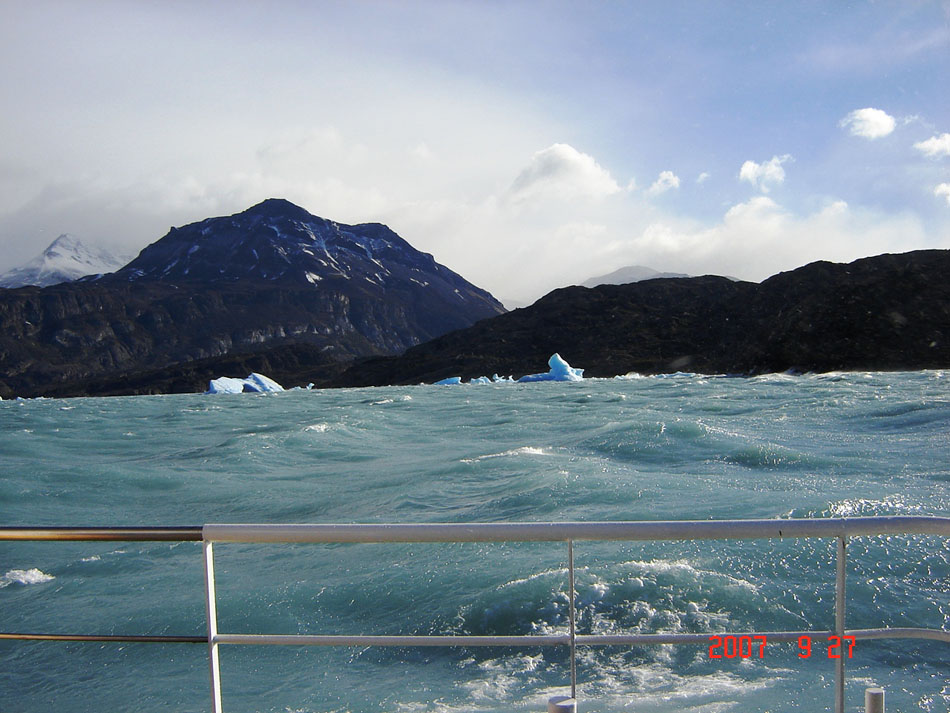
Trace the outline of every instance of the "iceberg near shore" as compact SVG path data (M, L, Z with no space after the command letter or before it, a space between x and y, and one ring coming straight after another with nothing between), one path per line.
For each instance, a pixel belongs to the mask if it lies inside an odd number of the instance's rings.
M518 379L518 383L541 381L579 381L583 380L583 369L571 367L557 352L550 357L548 362L549 368L549 372L545 373L526 375Z
M258 373L252 373L244 379L229 377L220 377L210 381L207 394L236 393L264 393L285 391L282 386L268 377Z
M548 361L549 369L548 373L543 373L526 375L517 380L517 383L522 383L542 381L583 381L583 369L571 367L559 354L555 352ZM512 377L502 378L495 373L491 379L485 376L471 379L468 384L513 383ZM446 378L434 383L434 385L459 385L463 383L460 376Z
M247 378L221 377L210 380L208 390L204 393L211 394L258 393L279 392L285 390L279 383L259 373L251 373ZM546 381L583 381L583 369L571 367L559 354L555 353L548 359L549 372L525 375L516 381L519 383ZM495 373L491 378L484 376L470 379L468 384L482 384L515 383L511 377L504 378ZM462 378L457 376L440 380L433 385L463 385ZM311 383L307 388L313 388Z

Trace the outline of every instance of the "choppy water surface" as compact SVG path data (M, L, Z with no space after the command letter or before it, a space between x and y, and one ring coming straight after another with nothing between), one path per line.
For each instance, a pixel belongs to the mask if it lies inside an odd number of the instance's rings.
M537 384L386 388L225 396L196 395L0 402L0 518L5 525L197 525L209 522L430 522L819 517L899 514L950 515L950 375L926 372L733 379L689 376ZM546 544L216 546L220 630L233 633L504 634L564 632L567 628L566 547ZM576 544L579 631L596 633L832 629L835 541L810 539L732 543ZM231 646L221 651L226 711L542 711L547 696L566 692L569 658L559 649L376 649ZM205 634L201 547L193 543L0 543L0 630L87 633ZM709 660L707 646L580 649L578 677L582 711L693 711L697 713L831 710L834 670L820 641L809 659L799 659L797 645L768 643L764 658ZM93 644L0 642L0 711L209 711L206 650L202 645ZM856 538L849 546L848 626L950 627L950 543L929 537ZM848 668L848 707L859 708L867 685L886 686L889 712L950 710L950 646L933 642L858 642Z

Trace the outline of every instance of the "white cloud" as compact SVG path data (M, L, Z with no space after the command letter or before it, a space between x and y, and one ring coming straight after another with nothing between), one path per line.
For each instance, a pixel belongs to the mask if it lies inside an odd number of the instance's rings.
M896 124L896 119L882 110L868 107L851 112L838 123L840 127L849 129L852 135L868 139L877 139L888 135L894 131Z
M914 249L928 244L927 233L917 218L910 215L886 215L861 208L853 208L843 201L832 201L813 213L799 214L786 208L767 196L760 195L729 208L720 220L711 226L667 217L652 222L625 242L623 249L615 252L613 265L642 264L695 275L710 274L728 275L748 280L760 280L784 270L789 270L819 259L845 262L869 255Z
M801 212L779 202L771 195L759 194L723 210L718 219L710 221L671 215L649 200L647 190L615 200L577 202L549 200L538 203L544 210L525 211L505 192L467 203L443 203L429 211L418 205L386 221L409 241L502 299L528 303L557 287L574 284L625 265L642 264L658 269L699 275L716 273L754 281L821 259L844 262L879 253L944 246L925 230L920 219L910 213L890 214L861 206L853 207L842 201L829 201L816 210ZM774 185L788 156L778 156L746 170L754 184Z
M163 235L169 226L236 212L268 197L285 197L316 214L343 222L381 221L389 225L412 244L500 298L532 301L549 290L633 264L692 274L716 273L757 280L816 259L847 260L872 254L924 247L950 247L927 234L913 216L874 213L835 202L816 212L800 214L761 194L719 213L718 219L696 220L670 215L644 191L626 192L594 158L560 143L533 155L531 130L506 141L486 141L471 153L448 152L441 134L425 140L435 159L411 163L412 182L407 180L406 163L419 139L402 133L399 141L373 142L331 127L287 132L241 155L242 170L231 168L194 174L172 171L156 174L150 182L119 184L83 180L37 197L16 220L29 227L43 211L48 221L75 231L76 218L85 216L81 232L93 238L107 237L116 224L143 237L137 248ZM750 168L754 185L772 186L789 156L779 156ZM480 170L461 181L447 167L474 165ZM664 171L653 185L672 187L680 182L672 171ZM941 214L950 184L934 203ZM519 194L506 178L517 175ZM564 200L581 196L589 200Z
M774 157L767 162L759 163L749 160L745 161L740 169L739 180L747 181L766 194L772 186L783 184L785 177L785 172L781 165L793 159L789 154Z
M934 195L938 197L942 197L946 199L948 206L950 206L950 183L941 183L934 188Z
M657 196L670 190L679 188L680 184L680 179L671 171L662 171L656 180L647 191L648 195L653 196Z
M919 142L914 144L914 148L918 150L928 157L933 158L947 157L950 156L950 133L944 133L939 136L934 136L925 141Z
M519 202L540 197L566 200L603 198L622 191L620 187L607 170L603 169L590 155L580 152L568 144L557 143L534 154L530 164L519 173L512 184L509 193L512 201Z
M424 141L423 141L410 148L409 153L415 160L426 162L431 161L436 159L436 155Z
M701 172L696 180L696 184L702 184L706 182L710 177L710 173L706 172Z

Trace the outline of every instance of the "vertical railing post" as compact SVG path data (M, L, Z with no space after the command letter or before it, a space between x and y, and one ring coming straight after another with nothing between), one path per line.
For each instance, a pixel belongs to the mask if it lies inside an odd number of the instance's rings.
M211 541L204 541L203 546L205 565L206 603L209 656L211 694L212 698L212 713L222 713L219 656L217 638L216 598L213 559L213 550Z
M846 536L839 536L837 545L836 572L835 617L835 632L839 639L839 657L836 661L835 692L835 713L844 713L845 707L844 699L845 689L845 667L843 651L844 647L845 615L846 548L847 540Z
M885 713L885 693L883 688L877 687L866 688L865 695L865 709L864 713Z
M576 630L575 607L575 584L573 540L568 540L568 563L569 585L569 610L570 632L570 667L571 689L571 698L576 700Z

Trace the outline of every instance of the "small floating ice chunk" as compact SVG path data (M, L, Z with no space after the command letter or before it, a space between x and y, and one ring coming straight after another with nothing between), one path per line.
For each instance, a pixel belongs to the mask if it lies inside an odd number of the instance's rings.
M473 378L469 380L468 384L490 384L493 382L489 378L485 376L480 376L482 377Z
M252 373L244 379L229 377L221 377L211 380L209 384L208 394L232 393L264 393L284 391L282 386L268 377L258 373Z
M455 376L457 377L449 377L441 380L434 383L434 385L458 385L462 383L461 377Z
M583 380L583 369L575 368L571 367L557 352L549 358L548 364L550 369L548 373L534 374L524 376L517 380L520 383L542 381L579 381Z

